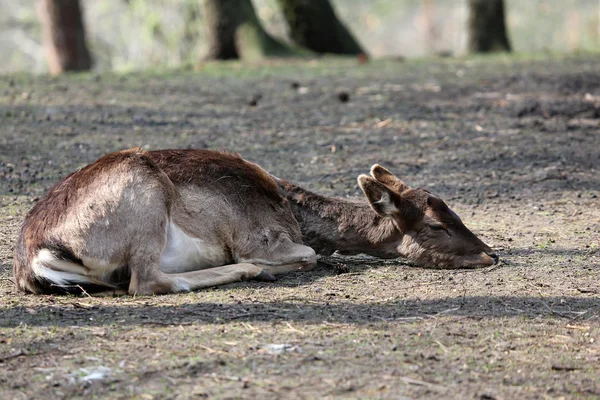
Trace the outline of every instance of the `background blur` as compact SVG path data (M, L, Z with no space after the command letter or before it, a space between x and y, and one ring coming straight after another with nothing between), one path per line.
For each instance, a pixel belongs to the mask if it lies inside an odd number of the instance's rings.
M124 70L197 63L206 49L202 12L199 0L82 0L89 47L94 56L96 70ZM442 54L460 55L465 52L468 10L466 0L332 0L339 17L355 35L365 50L374 57L397 56L415 57ZM507 24L509 37L515 52L567 52L600 50L600 0L506 0ZM42 36L35 0L0 0L0 41L0 73L23 71L42 73L48 70L42 43ZM279 9L273 0L252 0L266 30L286 41L286 28Z

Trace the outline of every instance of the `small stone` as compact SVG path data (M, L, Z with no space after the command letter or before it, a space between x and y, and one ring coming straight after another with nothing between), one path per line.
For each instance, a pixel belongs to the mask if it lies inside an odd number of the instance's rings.
M248 105L253 107L258 105L259 100L263 99L261 94L256 94L248 101Z
M337 96L339 101L343 103L345 103L349 101L350 97L348 93L349 92L343 91L339 92L338 92Z

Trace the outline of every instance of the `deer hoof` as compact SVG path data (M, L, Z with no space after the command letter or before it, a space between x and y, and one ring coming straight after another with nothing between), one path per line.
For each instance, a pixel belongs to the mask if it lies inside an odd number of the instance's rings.
M260 281L265 281L272 282L277 280L277 278L275 276L268 272L264 270L263 270L253 279Z

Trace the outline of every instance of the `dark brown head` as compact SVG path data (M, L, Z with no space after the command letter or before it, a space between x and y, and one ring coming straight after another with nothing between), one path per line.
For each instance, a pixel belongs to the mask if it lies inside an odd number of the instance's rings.
M371 169L371 176L359 175L358 182L373 210L382 217L390 218L401 234L396 247L398 254L405 257L423 267L452 269L459 268L473 268L495 265L498 261L498 256L466 227L458 216L442 200L423 189L412 189L386 169L376 164Z

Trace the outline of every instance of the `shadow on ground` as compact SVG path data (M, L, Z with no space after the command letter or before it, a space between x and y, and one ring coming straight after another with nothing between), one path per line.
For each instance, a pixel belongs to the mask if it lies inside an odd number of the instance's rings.
M129 305L125 302L120 305L86 305L76 302L67 305L41 306L33 310L22 306L5 308L2 313L6 318L0 325L5 328L23 325L34 326L62 326L149 325L176 326L180 325L226 323L233 320L270 322L279 320L314 323L319 323L324 321L359 325L395 321L409 322L429 319L441 316L455 316L480 319L513 317L529 319L546 318L573 320L585 320L599 317L600 311L600 297L571 297L465 296L431 300L402 300L378 303L356 303L338 300L321 304L313 302L303 303L302 300L240 304L200 303L171 306L143 305Z

